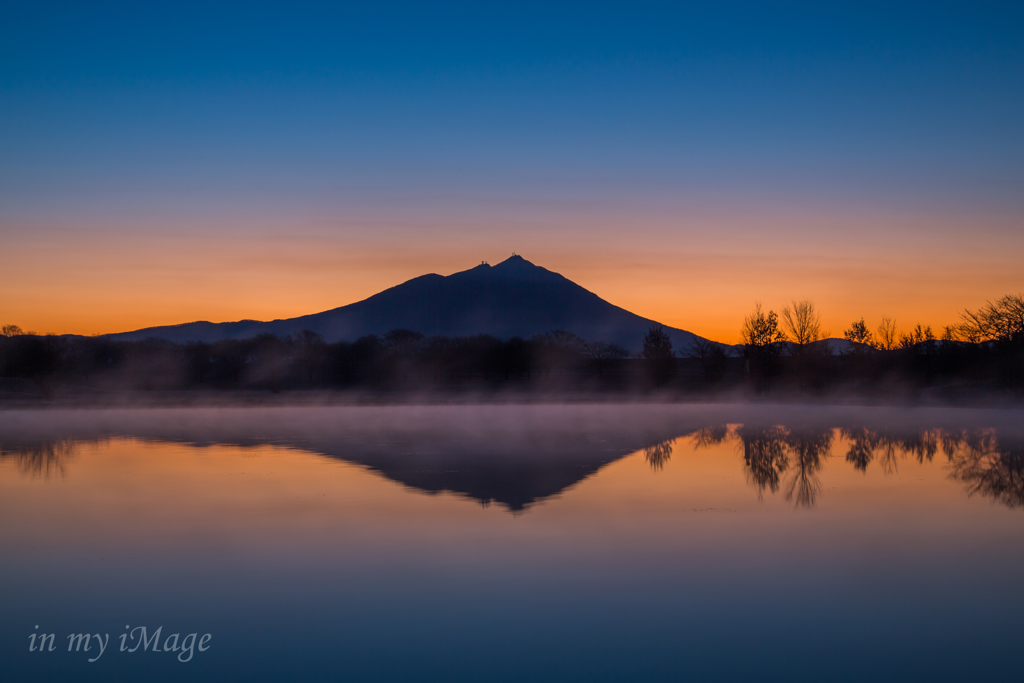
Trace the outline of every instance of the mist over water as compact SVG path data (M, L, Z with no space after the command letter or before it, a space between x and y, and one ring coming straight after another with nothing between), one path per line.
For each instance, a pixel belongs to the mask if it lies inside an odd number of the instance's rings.
M0 647L0 663L17 680L676 680L690 676L708 680L1011 680L1015 674L1024 608L1024 431L1021 410L912 409L750 405L600 405L216 408L0 411ZM110 633L111 642L140 624L168 633L212 633L212 648L181 664L168 652L122 652L111 646L96 663L66 648L69 632ZM56 652L28 652L35 625L58 636Z

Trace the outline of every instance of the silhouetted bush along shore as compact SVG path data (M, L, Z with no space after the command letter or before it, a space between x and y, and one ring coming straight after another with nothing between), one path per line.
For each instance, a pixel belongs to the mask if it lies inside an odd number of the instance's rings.
M409 330L394 330L382 337L370 335L353 342L326 343L312 331L284 339L271 336L182 345L156 339L134 342L115 342L102 337L45 336L18 334L0 336L0 397L79 395L104 392L241 391L278 393L299 390L364 391L386 394L509 390L523 393L628 394L764 396L827 395L898 397L925 395L954 400L986 393L1016 399L1024 398L1024 334L1017 332L983 340L936 339L924 334L888 348L852 340L843 353L832 353L826 341L791 342L771 324L770 316L757 311L750 319L741 348L700 341L688 349L672 349L667 335L657 325L645 336L642 353L634 355L615 345L588 342L568 332L555 332L530 339L501 340L487 336L456 338L426 337Z

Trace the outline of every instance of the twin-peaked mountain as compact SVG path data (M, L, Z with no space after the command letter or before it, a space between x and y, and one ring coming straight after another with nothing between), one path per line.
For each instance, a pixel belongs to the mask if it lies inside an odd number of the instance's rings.
M570 331L584 339L618 344L632 351L639 350L645 333L655 323L610 303L559 274L533 264L517 255L494 266L485 264L447 276L428 273L353 304L316 314L267 322L248 320L225 323L196 322L172 326L154 327L110 336L123 341L159 338L179 342L250 338L264 333L282 337L308 330L318 333L328 342L351 341L368 334L382 335L393 329L408 329L430 336L462 337L485 334L504 339L515 337L527 338L556 330ZM697 338L693 333L665 326L676 349L686 349Z

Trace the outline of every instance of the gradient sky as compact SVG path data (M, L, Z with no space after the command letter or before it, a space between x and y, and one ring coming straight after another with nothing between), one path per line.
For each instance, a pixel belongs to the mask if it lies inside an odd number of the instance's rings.
M873 328L884 314L902 326L955 323L958 311L1024 287L1024 8L1015 3L873 3L531 4L221 4L177 3L7 5L0 26L0 320L42 333L104 333L186 321L282 318L334 308L429 271L446 274L518 253L639 314L722 341L736 342L742 318L757 300L776 310L793 298L813 298L834 336L862 315Z

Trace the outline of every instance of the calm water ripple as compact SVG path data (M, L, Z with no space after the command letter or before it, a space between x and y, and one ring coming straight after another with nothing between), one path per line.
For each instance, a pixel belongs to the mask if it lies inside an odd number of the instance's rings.
M1016 680L1024 621L1024 415L1023 411L716 405L602 405L25 411L0 413L0 680L380 681L395 680Z

